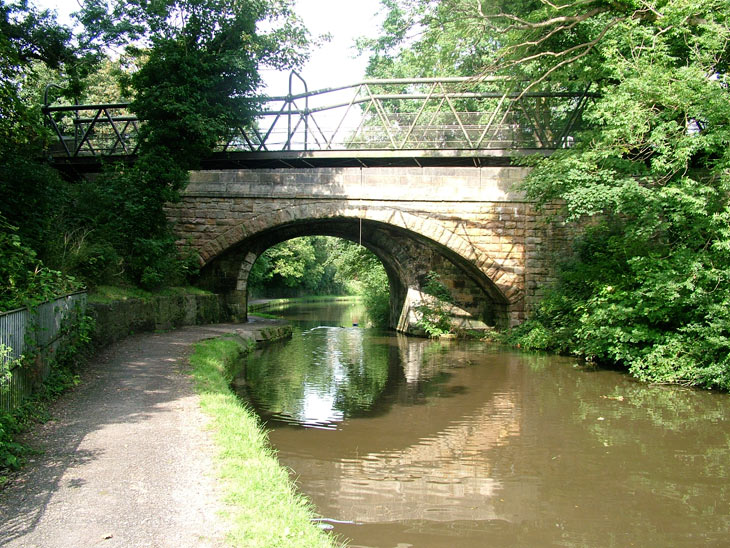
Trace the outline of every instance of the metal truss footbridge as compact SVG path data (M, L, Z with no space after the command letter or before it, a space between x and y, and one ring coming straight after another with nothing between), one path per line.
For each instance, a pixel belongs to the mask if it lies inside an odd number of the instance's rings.
M541 89L528 89L524 83L497 77L475 78L451 77L374 79L337 87L310 91L298 73L290 73L287 95L254 98L257 116L249 126L233 128L221 138L213 155L204 162L203 169L297 167L509 165L515 157L533 154L548 154L557 149L572 146L586 104L593 96L587 88L567 89L561 85L546 83ZM126 102L102 104L49 104L47 99L42 110L58 141L50 152L52 163L61 169L85 172L98 170L104 161L115 159L134 161L139 145L139 129L145 122L137 117Z

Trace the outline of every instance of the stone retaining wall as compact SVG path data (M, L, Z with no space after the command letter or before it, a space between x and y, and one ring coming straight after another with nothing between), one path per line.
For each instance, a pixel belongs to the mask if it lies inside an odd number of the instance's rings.
M183 296L161 296L146 300L137 299L113 302L108 304L88 303L88 313L96 319L96 343L102 346L114 342L134 333L159 330L163 331L183 326L224 322L231 321L231 315L224 297L220 295L187 295Z

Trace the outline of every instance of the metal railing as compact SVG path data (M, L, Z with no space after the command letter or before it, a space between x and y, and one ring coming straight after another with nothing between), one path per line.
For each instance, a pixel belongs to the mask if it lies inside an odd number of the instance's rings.
M366 80L352 85L309 91L305 81L295 72L289 78L288 95L255 99L259 106L255 123L246 127L232 128L229 134L221 137L218 152L243 151L252 152L355 150L438 150L553 149L571 146L587 101L593 96L587 88L567 91L559 85L547 84L543 89L526 91L522 83L499 78L474 79L459 77ZM49 125L56 131L60 143L53 154L68 157L134 155L138 147L138 131L141 123L129 109L129 103L82 105L44 105L43 110ZM295 92L297 82L303 90Z
M31 310L24 308L0 314L0 348L4 349L0 354L0 410L9 411L21 403L50 373L51 356L63 342L63 328L66 322L72 320L75 315L82 314L86 310L87 292L77 292L39 305ZM28 356L33 356L32 360L28 360Z

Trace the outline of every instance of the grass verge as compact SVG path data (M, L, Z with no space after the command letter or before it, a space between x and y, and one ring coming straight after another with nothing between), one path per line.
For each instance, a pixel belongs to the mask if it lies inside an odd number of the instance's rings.
M240 358L254 345L232 337L225 337L197 343L190 359L193 374L203 410L210 418L218 455L217 471L228 508L225 516L229 524L229 541L236 547L306 548L313 547L332 548L339 545L333 537L320 529L311 521L315 516L309 502L296 491L285 469L280 466L268 442L267 436L254 413L240 401L230 389L230 384L240 364Z

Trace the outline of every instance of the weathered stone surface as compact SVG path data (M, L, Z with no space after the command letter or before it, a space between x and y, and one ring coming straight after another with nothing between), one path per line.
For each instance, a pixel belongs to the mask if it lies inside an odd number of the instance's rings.
M231 320L231 313L226 305L225 298L219 295L186 295L184 296L160 296L148 300L132 299L125 301L116 301L110 304L88 303L89 312L96 320L97 328L94 336L97 344L103 346L121 339L133 333L160 330L167 330L181 326L224 322Z
M362 242L380 257L388 272L396 302L391 305L397 316L409 289L419 290L428 271L436 271L455 288L459 283L458 305L478 317L500 325L513 325L522 321L555 276L551 267L571 242L571 230L559 224L545 223L545 216L556 215L559 206L546 206L541 214L513 187L526 176L526 167L438 168L348 168L227 170L193 173L180 203L169 206L168 215L181 241L189 242L199 255L204 274L212 289L233 291L243 298L251 260L273 244L293 237L314 234L339 236ZM235 306L245 311L245 302Z

